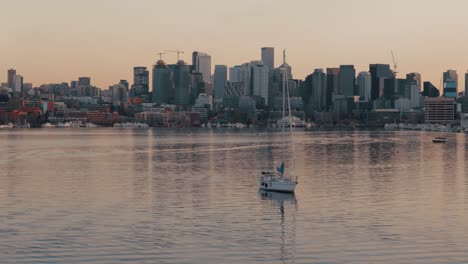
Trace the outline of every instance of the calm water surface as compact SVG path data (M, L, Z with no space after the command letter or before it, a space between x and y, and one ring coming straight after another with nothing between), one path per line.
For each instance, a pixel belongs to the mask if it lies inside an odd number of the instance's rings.
M99 128L95 129L58 129L0 130L0 263L468 263L468 233L467 140L464 134L449 134L447 144L432 144L431 139L438 134L426 132L296 132L296 173L300 181L295 195L264 193L258 191L257 181L260 169L272 166L272 160L280 161L282 150L280 133L272 131L223 129L171 130L164 129L144 130ZM292 153L289 146L287 156Z

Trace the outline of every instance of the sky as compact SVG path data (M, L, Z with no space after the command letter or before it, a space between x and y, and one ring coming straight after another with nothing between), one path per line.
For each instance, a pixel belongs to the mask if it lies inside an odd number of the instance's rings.
M104 89L124 78L132 82L133 66L145 66L150 69L158 58L157 53L177 49L184 51L181 58L190 63L192 51L196 50L208 53L212 56L212 64L223 64L231 66L260 59L260 48L266 46L275 47L275 65L279 65L281 61L281 50L286 48L288 63L292 66L294 78L302 79L317 68L337 67L341 64L355 64L356 72L367 71L370 63L381 63L392 64L391 50L395 52L400 78L409 72L420 72L424 81L430 81L439 88L443 70L454 69L459 73L459 90L463 90L464 76L468 68L468 0L458 0L275 0L113 0L0 0L0 82L6 82L8 68L14 68L25 78L25 82L31 82L36 86L46 83L69 82L81 76L90 76L94 85ZM170 53L163 56L166 63L176 63L176 54Z

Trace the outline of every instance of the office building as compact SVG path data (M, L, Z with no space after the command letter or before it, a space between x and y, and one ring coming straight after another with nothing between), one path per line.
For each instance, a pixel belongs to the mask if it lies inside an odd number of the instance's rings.
M468 70L466 74L465 72L465 96L468 96Z
M152 91L153 103L162 104L168 104L172 103L173 93L173 86L172 75L171 71L164 61L158 60L156 64L153 67L153 73Z
M311 102L314 110L323 110L326 108L327 94L327 77L325 73L324 74L323 69L315 69L312 75L312 88L311 99L309 99L309 102Z
M355 72L354 65L341 65L339 69L339 90L343 95L347 97L354 96L355 82L356 75Z
M78 80L78 85L81 86L91 86L91 78L89 77L79 77Z
M15 75L14 78L14 83L12 88L14 92L16 92L21 93L23 90L23 77L20 75Z
M261 60L263 64L263 65L267 66L270 70L274 69L274 48L272 47L265 47L261 48Z
M421 74L413 72L406 75L406 79L408 84L414 84L418 86L419 91L421 91L422 85L421 78Z
M203 74L202 75L203 81L207 83L211 83L211 56L205 53L204 53L196 51L192 53L192 65L194 72Z
M215 65L214 74L214 98L220 99L224 97L224 91L227 81L227 66L225 65Z
M173 76L174 88L174 104L181 106L187 106L191 104L191 67L181 60L174 66Z
M334 94L338 94L340 93L339 88L339 68L328 68L326 69L327 79L327 96L326 105L331 108L332 102L332 95Z
M229 69L229 81L233 83L236 82L243 82L244 84L244 90L245 94L244 95L248 96L252 94L251 91L251 69L250 63L243 63L245 64L235 66L230 68Z
M440 95L440 91L430 82L427 81L423 83L423 91L422 95L424 96L431 97L439 97Z
M148 96L149 92L149 72L146 67L134 67L134 75L132 89L132 96L141 97L143 97Z
M426 98L425 103L425 119L426 123L431 123L450 124L455 122L455 116L456 106L454 98L449 98L440 97L436 98Z
M384 80L387 79L393 78L393 72L390 68L390 65L386 64L370 64L369 67L369 71L371 75L371 87L372 85L371 92L371 100L375 100L380 97L384 96Z
M363 101L370 101L371 99L371 91L372 85L371 74L368 72L360 72L358 75L357 79L357 83L358 95L360 96L360 100Z
M269 75L269 68L266 66L260 61L253 61L250 63L251 67L251 81L252 95L257 96L258 96L264 99L265 105L268 105Z
M7 82L8 88L9 88L13 89L15 84L13 83L15 82L14 78L16 74L16 70L14 69L9 69L8 72L8 76L7 76L8 78Z
M456 71L454 70L447 70L447 71L443 73L443 97L450 98L455 98L457 97L458 79L458 75Z

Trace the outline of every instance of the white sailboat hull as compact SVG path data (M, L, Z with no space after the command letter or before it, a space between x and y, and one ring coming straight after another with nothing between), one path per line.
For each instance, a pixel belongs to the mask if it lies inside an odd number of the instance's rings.
M267 176L269 177L261 177L260 180L260 190L272 191L290 193L294 193L296 185L296 182L287 178L277 177L271 177Z

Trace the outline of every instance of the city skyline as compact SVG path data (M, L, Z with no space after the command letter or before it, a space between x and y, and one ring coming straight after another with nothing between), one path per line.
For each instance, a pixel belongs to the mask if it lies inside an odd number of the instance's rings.
M226 7L216 1L206 0L195 3L183 0L181 4L152 1L82 1L78 3L46 0L39 3L35 1L9 2L1 3L8 10L22 10L22 19L15 19L13 12L5 12L0 18L0 22L7 26L0 30L0 41L4 44L0 52L0 73L13 68L22 74L27 82L38 86L44 83L69 82L80 76L90 76L98 87L105 88L116 83L121 79L132 80L134 66L152 67L158 58L157 53L180 48L184 53L179 56L190 65L191 52L196 50L208 53L212 57L211 70L213 75L214 65L226 65L230 67L261 58L260 47L275 47L276 51L286 48L288 52L288 63L293 66L295 78L303 79L317 68L325 69L353 63L357 73L368 70L369 64L381 63L392 64L391 50L395 51L401 77L410 72L420 72L423 80L430 81L439 88L443 72L451 68L462 74L468 69L468 53L463 52L467 41L468 25L463 13L468 6L468 2L460 0L444 1L394 1L383 9L374 1L361 0L350 3L343 1L328 1L324 3L309 1L295 1L295 5L286 5L279 1L242 1L239 5ZM164 60L169 64L176 64L177 54L164 54ZM276 68L282 59L280 52L275 52ZM122 18L114 16L120 12L129 15ZM6 76L1 75L0 82L6 82ZM151 12L163 9L156 16ZM422 10L418 14L413 10ZM87 19L81 18L84 13ZM258 19L260 13L263 19Z

